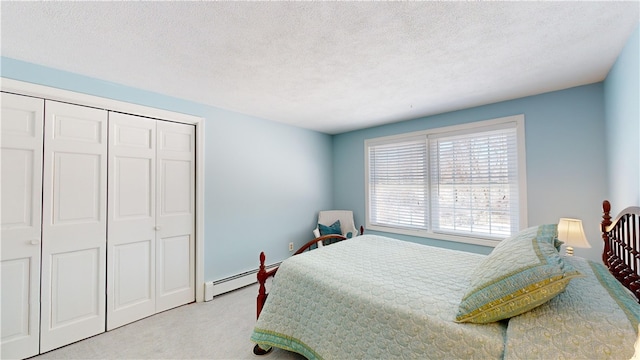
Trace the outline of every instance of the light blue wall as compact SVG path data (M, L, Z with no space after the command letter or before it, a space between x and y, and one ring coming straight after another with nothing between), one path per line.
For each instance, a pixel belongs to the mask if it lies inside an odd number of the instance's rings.
M207 265L218 278L238 274L241 267L245 270L257 268L259 252L265 250L268 264L283 260L292 254L288 251L288 242L294 242L296 249L313 238L312 230L316 227L318 209L332 209L331 136L257 119L249 119L239 114L232 114L207 125L207 158L206 171L207 191L206 200L207 228Z
M604 82L605 109L606 113L607 165L606 170L609 175L609 198L612 204L612 211L615 215L626 206L640 206L640 25L630 37Z
M268 255L267 263L277 262L289 256L288 243L293 242L299 247L312 238L311 230L315 227L318 209L332 209L332 136L269 121L201 104L128 87L3 57L0 72L2 77L178 112L186 113L205 118L205 281L217 280L257 268L259 252L264 250Z
M605 157L603 83L579 87L422 118L338 135L334 137L334 205L338 208L353 209L357 224L363 224L365 215L364 166L364 139L520 114L525 114L528 199L528 222L530 226L547 223L556 223L560 217L575 217L583 220L585 231L593 249L576 249L576 255L599 260L602 249L599 230L601 203L607 193L607 177L604 171ZM490 248L415 237L385 234L389 236L427 244L488 254Z

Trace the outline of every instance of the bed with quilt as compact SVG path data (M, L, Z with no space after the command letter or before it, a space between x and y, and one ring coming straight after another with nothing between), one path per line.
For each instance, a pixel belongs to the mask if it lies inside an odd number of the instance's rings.
M253 352L264 353L273 346L298 353L309 359L620 359L633 357L640 318L640 304L623 279L617 280L605 265L577 257L567 257L560 254L556 225L542 225L529 228L503 241L488 256L427 246L374 235L364 235L296 255L283 262L278 269L268 296L264 294L258 305L259 317L251 338L257 345ZM613 241L604 264L609 265L617 250ZM630 208L636 212L634 223L637 231L640 208ZM264 290L264 281L261 281L261 294Z

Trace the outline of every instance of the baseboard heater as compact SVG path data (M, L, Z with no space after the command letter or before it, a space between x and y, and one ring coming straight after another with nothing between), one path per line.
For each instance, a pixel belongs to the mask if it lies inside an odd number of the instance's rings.
M205 282L205 301L211 301L216 296L250 285L257 283L257 275L258 269L253 270L215 281ZM266 266L266 270L269 271L274 268L279 266L280 262Z

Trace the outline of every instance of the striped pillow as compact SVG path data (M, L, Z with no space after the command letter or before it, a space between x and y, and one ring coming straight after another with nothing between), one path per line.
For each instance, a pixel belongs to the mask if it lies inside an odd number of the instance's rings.
M502 241L481 263L471 277L469 290L461 301L456 318L456 322L490 323L524 313L546 302L563 291L571 279L582 275L563 261L555 246L557 237L557 225L543 225L526 229L511 237Z

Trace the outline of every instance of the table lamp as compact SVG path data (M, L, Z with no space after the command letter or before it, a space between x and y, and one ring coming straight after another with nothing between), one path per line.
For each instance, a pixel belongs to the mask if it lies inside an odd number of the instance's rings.
M566 244L566 256L573 256L573 247L586 248L591 248L591 247L586 238L583 228L581 220L569 218L560 218L558 225L558 239Z

